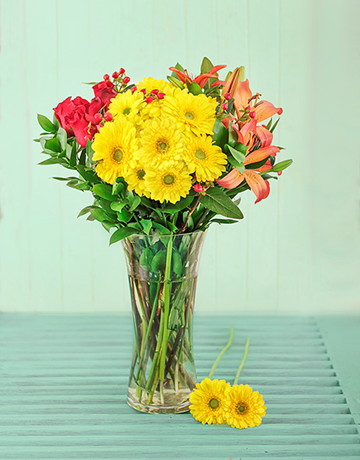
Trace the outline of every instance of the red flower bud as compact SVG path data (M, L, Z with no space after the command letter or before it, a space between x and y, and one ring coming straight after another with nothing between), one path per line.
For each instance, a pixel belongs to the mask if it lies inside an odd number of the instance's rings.
M94 116L94 118L96 122L100 122L102 119L103 118L101 113L96 113Z
M159 100L160 98L161 100L164 99L165 95L166 94L161 92L157 95Z
M251 118L255 118L256 113L254 112L256 111L253 111L249 113L249 115Z
M136 85L135 87L134 85L131 89L131 92L134 93L137 89Z
M103 77L104 80L107 81L108 81L110 77L109 76L108 74L105 74Z
M106 112L104 115L105 120L107 121L111 121L112 119L113 118L111 113L110 112Z
M231 94L230 93L226 93L225 95L224 93L224 97L226 100L230 100L231 98Z
M145 89L141 89L140 92L142 92L145 96L146 94L146 89L144 88Z
M151 96L148 96L145 100L146 103L150 103L155 99Z
M125 73L125 69L121 68L119 71L120 76L121 75Z
M119 77L119 73L115 72L112 74L112 76L115 80L116 79Z
M124 84L128 84L130 82L130 78L127 76L123 78L123 82Z
M223 110L227 110L228 108L228 103L223 103L221 106Z
M194 191L198 193L202 192L204 190L201 184L195 184L193 187Z
M278 176L282 175L283 171L279 171L278 174Z
M158 89L154 89L150 91L152 92L151 93L156 95L160 92L159 91Z

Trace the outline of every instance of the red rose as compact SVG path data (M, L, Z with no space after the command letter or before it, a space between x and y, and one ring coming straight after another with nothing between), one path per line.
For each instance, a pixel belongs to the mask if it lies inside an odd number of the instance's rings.
M93 98L90 104L87 109L86 119L93 124L97 126L98 122L95 118L95 115L100 112L100 111L104 105L100 98L96 97L94 98Z
M73 112L66 117L66 122L71 126L72 130L72 135L75 135L77 141L82 147L86 147L86 142L87 144L88 137L86 137L88 133L89 123L86 119L86 110L85 106L78 106Z
M90 102L80 97L76 97L72 102L70 97L69 97L63 101L63 102L59 103L57 107L53 109L55 113L55 116L59 122L61 127L66 130L67 134L70 136L74 135L73 130L72 132L71 126L67 120L68 117L75 111L77 107L82 107L80 106L88 107Z
M103 81L92 87L96 98L99 98L106 107L106 110L110 103L110 100L116 96L117 94L113 88L113 83L109 81Z

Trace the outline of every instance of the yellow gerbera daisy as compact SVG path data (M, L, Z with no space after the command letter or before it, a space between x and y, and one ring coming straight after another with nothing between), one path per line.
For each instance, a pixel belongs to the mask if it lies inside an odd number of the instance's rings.
M96 166L96 174L107 183L113 184L117 177L123 177L131 167L135 167L134 154L139 149L138 140L136 137L136 130L133 125L124 117L118 117L112 122L105 123L98 133L95 134L94 141L92 145L94 152L92 159L99 162Z
M266 406L264 406L263 396L257 391L253 392L251 387L248 385L234 385L227 391L226 396L224 416L226 422L234 428L235 427L241 429L249 427L254 427L260 425L262 421L262 417L266 415Z
M215 121L215 111L217 103L214 98L205 96L204 94L194 95L185 91L180 91L173 96L169 96L164 99L164 106L163 110L166 115L171 118L177 123L180 130L197 135L206 134L213 134L213 128Z
M183 142L183 138L175 123L169 119L161 120L157 119L153 119L144 124L144 128L141 134L141 142L142 146L138 154L139 158L143 161L145 167L150 168L167 167L174 164L180 160L183 156L184 147Z
M146 189L145 182L145 177L146 173L144 165L141 161L136 161L134 168L129 169L124 178L128 185L128 190L133 191L140 196L145 195L148 199L150 196L150 192Z
M119 93L111 102L109 106L108 110L113 116L120 115L126 117L130 121L136 124L142 123L139 116L139 112L144 104L144 95L140 92L131 93L131 89L123 93Z
M184 159L191 173L195 172L198 181L212 181L220 176L225 169L225 166L227 162L227 158L219 146L213 145L212 136L190 136L185 143L185 152Z
M173 95L176 88L172 85L164 80L157 80L151 77L147 78L148 77L144 77L136 86L137 90L139 91L143 89L146 89L147 94L151 93L151 91L155 89L160 90L158 91L164 93L167 95Z
M146 189L150 191L152 199L160 201L162 203L166 200L174 204L182 197L186 197L192 185L192 178L183 162L166 168L158 169L146 169L145 184Z
M209 378L205 378L202 382L196 384L196 387L190 395L190 412L196 420L202 422L202 424L224 424L224 405L226 398L226 393L229 388L230 390L230 384L222 380L218 381L217 379L211 381Z

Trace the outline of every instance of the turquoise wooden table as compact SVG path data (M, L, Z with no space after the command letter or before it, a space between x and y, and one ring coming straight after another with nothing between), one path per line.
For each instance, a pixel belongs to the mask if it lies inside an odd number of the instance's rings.
M131 315L46 315L0 314L0 459L186 459L251 460L303 458L309 460L342 459L360 459L360 365L360 318L257 317L253 316L223 317L195 316L195 351L199 380L207 375L220 349L226 344L231 323L235 326L234 343L217 368L215 377L232 381L243 352L246 336L251 338L249 353L239 383L247 383L263 394L268 410L261 426L244 430L232 429L228 426L204 426L196 422L190 414L170 415L153 415L138 413L126 405L127 382L131 357Z

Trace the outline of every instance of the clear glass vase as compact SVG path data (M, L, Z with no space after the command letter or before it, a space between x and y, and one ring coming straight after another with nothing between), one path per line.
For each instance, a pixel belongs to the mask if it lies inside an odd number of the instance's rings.
M194 300L200 256L206 232L195 232L187 234L160 236L132 235L122 241L126 257L129 279L134 329L133 354L129 382L127 403L134 409L149 413L179 413L188 411L190 393L196 384L196 376L192 336Z

